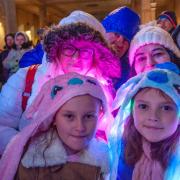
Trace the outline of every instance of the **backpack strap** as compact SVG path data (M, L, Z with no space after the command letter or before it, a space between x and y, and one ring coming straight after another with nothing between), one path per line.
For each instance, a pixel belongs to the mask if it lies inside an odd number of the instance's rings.
M27 72L26 77L25 85L25 89L22 95L22 110L25 111L27 104L27 102L30 96L31 96L32 86L32 85L34 81L35 74L38 68L39 64L34 65L30 66Z

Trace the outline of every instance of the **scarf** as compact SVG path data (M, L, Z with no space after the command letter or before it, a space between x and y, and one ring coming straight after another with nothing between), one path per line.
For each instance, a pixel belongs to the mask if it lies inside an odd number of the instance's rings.
M151 157L151 145L147 140L143 139L142 141L143 149L143 153L140 159L135 165L135 167L133 171L132 180L153 180L157 179L159 180L163 180L164 172L164 171L159 161L155 160L154 161Z

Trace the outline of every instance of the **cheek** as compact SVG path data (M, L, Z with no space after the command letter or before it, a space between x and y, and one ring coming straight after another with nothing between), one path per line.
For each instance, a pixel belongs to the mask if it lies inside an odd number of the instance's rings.
M95 135L94 134L96 130L97 125L97 121L98 120L86 123L86 129L87 129L89 134L91 135Z
M146 66L146 64L144 60L143 62L139 63L140 62L136 62L134 68L135 66L135 70L138 75L140 72L143 72Z

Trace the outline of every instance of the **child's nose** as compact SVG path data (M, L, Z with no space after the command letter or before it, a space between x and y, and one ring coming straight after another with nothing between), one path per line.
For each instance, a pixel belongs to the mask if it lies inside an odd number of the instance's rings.
M159 120L159 113L157 109L151 109L148 116L150 117L148 118L150 121L154 121L155 122Z
M79 119L78 117L76 125L76 130L80 132L86 131L85 130L85 126L83 121L80 117Z

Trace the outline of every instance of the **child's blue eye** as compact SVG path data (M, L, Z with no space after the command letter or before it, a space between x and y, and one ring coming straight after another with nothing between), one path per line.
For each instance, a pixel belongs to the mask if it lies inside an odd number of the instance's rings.
M149 107L145 104L139 104L138 107L140 109L147 109Z
M166 111L170 111L174 109L174 108L169 105L165 105L161 107L162 109L162 110Z
M87 114L86 116L85 114L85 119L90 120L91 119L95 119L96 117L96 115L94 114Z
M71 114L64 114L63 116L68 119L73 119L74 116Z

